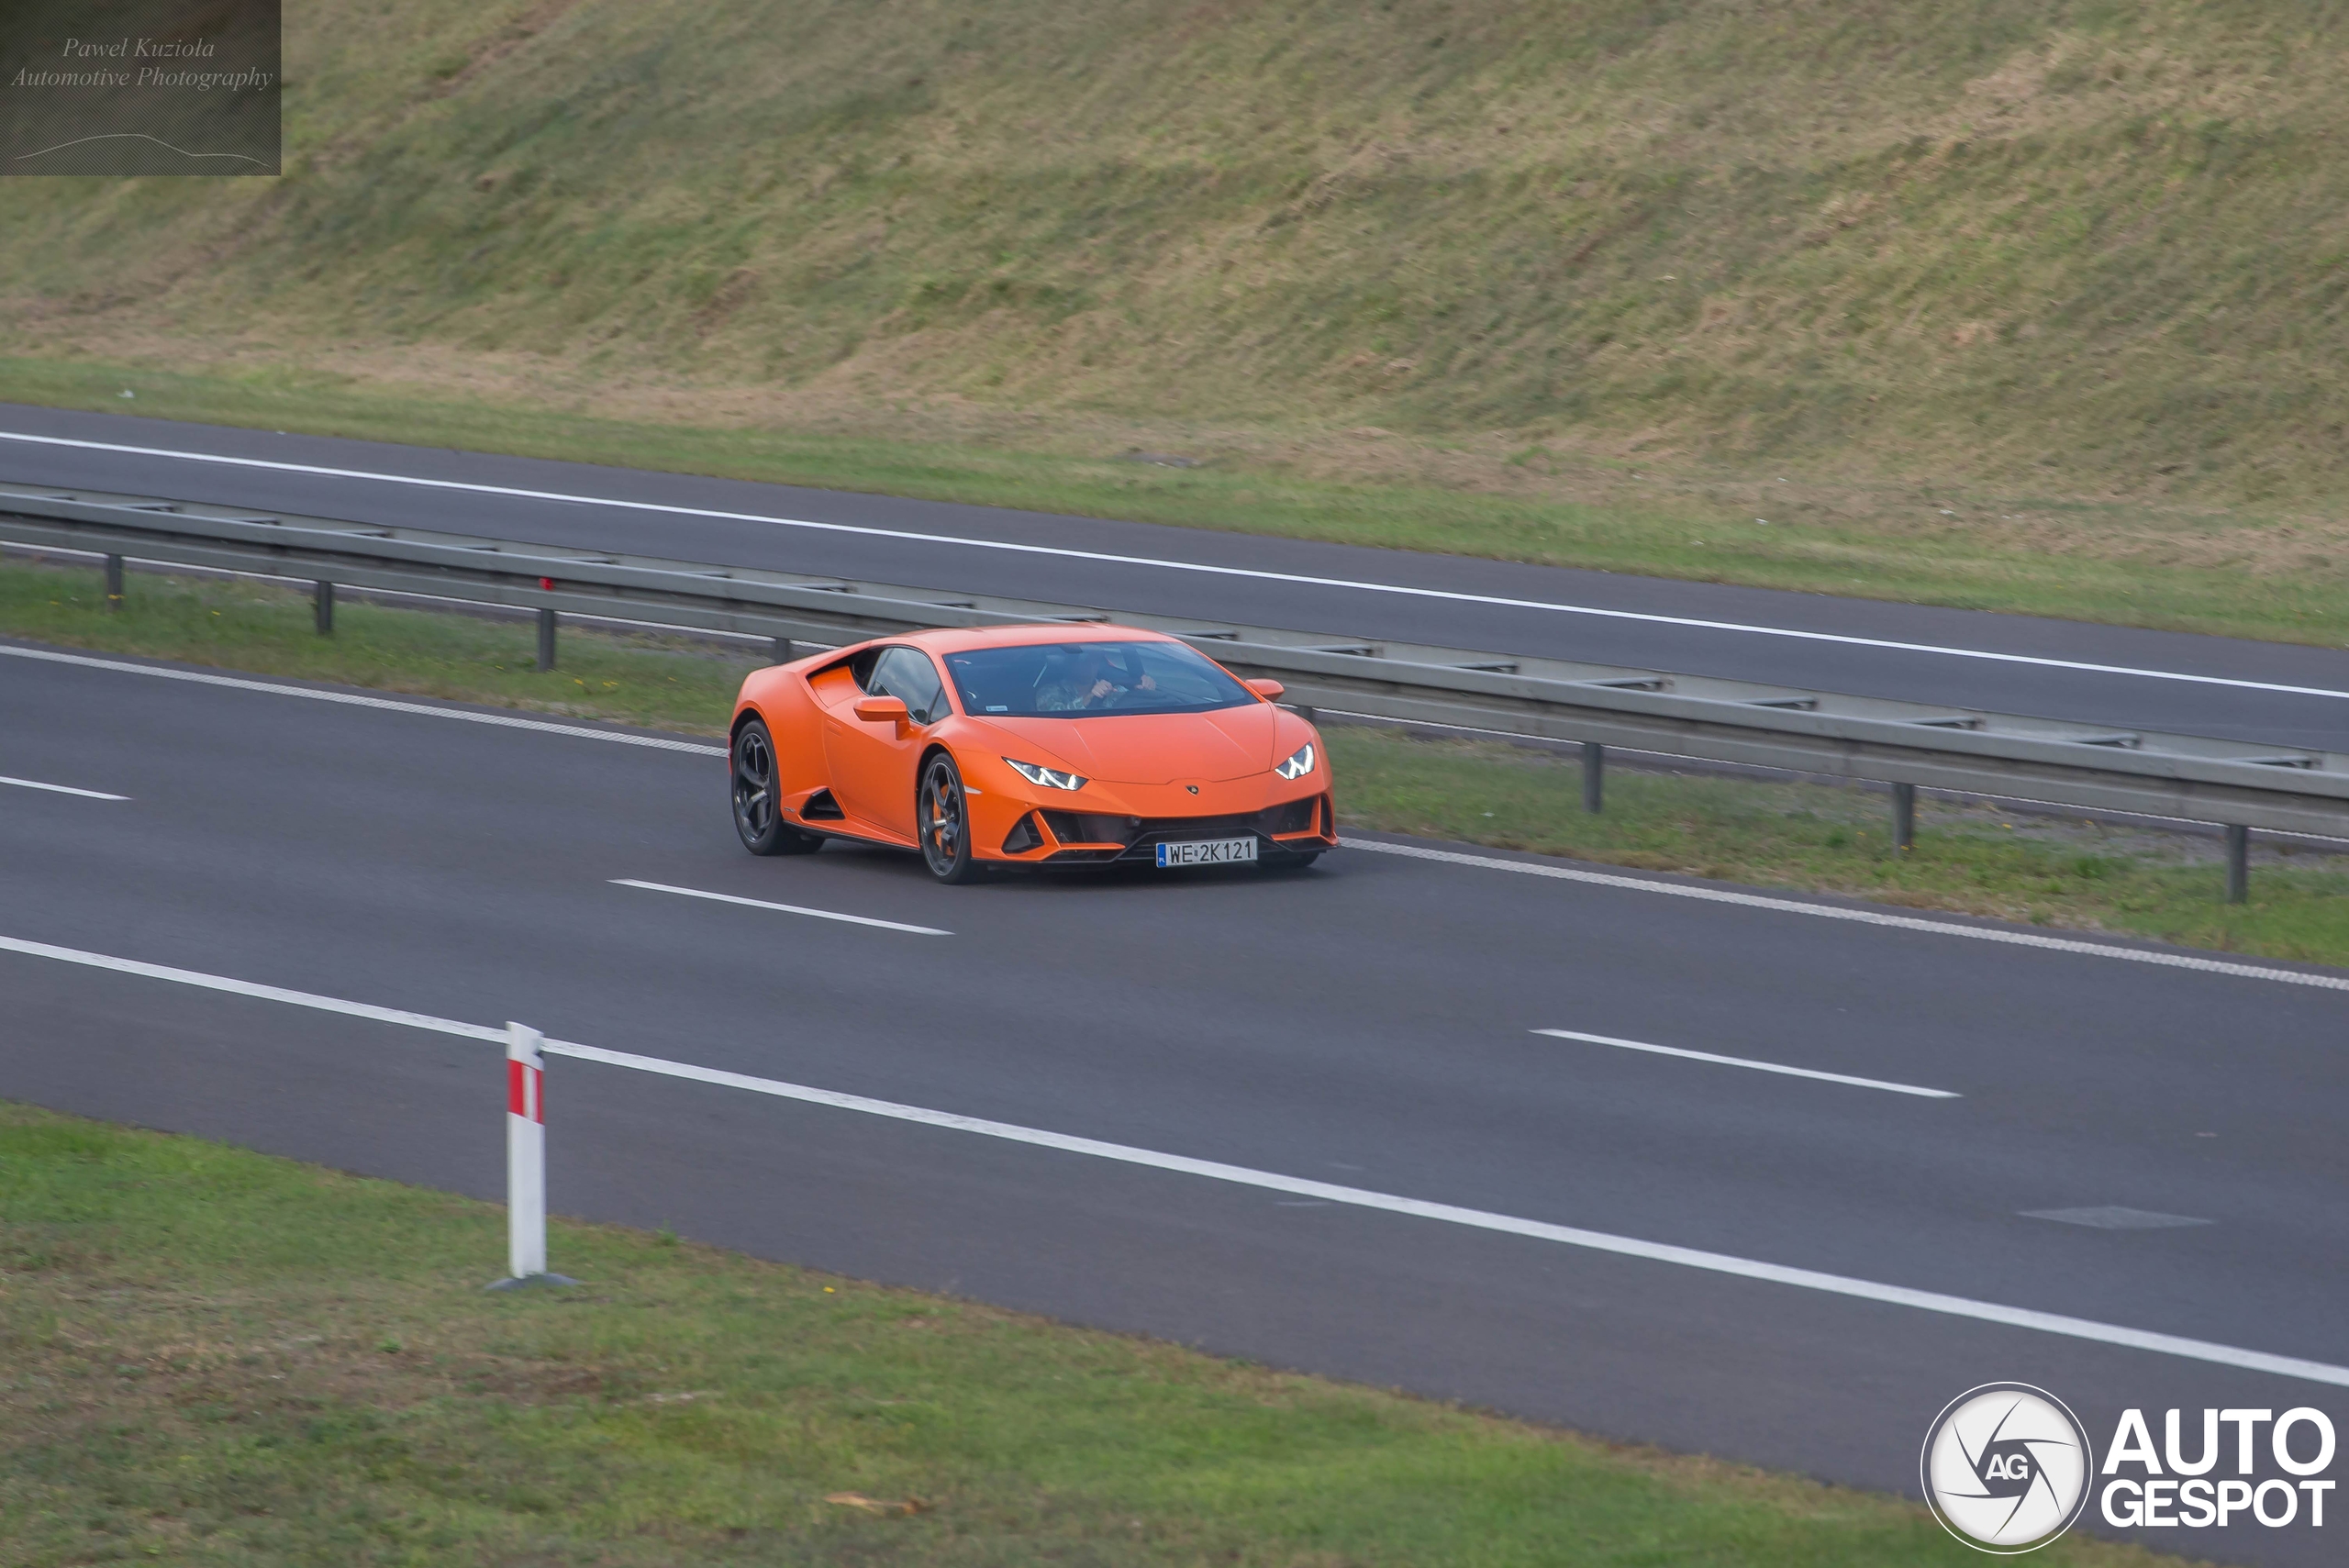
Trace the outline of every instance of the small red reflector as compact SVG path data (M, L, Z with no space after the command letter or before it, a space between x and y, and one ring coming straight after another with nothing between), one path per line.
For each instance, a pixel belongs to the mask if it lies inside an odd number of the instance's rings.
M554 585L551 578L542 576L540 581L540 589L551 591Z

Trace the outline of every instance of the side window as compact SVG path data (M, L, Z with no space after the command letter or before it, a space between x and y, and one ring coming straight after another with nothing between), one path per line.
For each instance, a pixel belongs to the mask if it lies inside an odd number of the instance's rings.
M910 718L918 724L928 725L946 717L948 708L943 690L930 657L915 649L895 648L885 651L874 670L867 690L875 695L896 695L906 703Z

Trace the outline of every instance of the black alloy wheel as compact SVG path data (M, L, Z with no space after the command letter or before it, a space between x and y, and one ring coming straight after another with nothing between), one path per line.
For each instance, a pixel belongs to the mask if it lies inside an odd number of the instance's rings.
M822 837L800 831L784 820L779 806L778 769L771 734L763 720L752 719L739 731L732 745L730 763L732 816L744 848L756 856L812 853L822 846Z
M942 883L958 884L974 880L980 870L971 846L967 806L960 773L950 756L941 751L931 758L924 767L917 798L917 826L924 859L930 872Z

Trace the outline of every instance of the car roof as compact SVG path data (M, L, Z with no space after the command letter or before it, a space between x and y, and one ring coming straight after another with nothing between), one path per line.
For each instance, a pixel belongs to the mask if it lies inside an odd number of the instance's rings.
M1090 641L1132 640L1179 641L1163 633L1104 622L1049 622L1024 625L963 628L935 628L882 640L914 644L941 654L982 649Z

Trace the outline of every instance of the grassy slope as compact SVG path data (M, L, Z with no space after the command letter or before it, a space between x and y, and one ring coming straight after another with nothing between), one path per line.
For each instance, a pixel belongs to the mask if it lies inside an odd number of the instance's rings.
M1802 1568L1958 1562L1972 1557L1911 1504L1583 1439L912 1292L889 1290L613 1229L556 1224L554 1262L589 1282L581 1292L486 1296L478 1288L502 1254L502 1217L491 1207L204 1143L76 1120L0 1102L0 1564L21 1568L159 1557L188 1564L785 1563L1365 1565L1674 1564ZM2154 1565L2161 1558L2071 1536L2046 1553L2054 1563ZM883 1516L826 1500L844 1493L922 1511Z
M2254 577L2286 634L2336 641L2346 552L2321 512L2343 491L2343 161L2330 156L2348 39L2323 3L1811 4L1237 6L1034 0L979 16L919 0L751 6L718 0L428 0L387 10L325 0L290 19L292 173L281 181L12 182L0 195L0 311L24 351L177 368L211 363L293 408L320 386L500 399L725 427L918 428L1065 454L1116 430L1188 431L1253 478L1411 475L1524 503L1465 548L1642 569L2014 604L1964 566L1986 555L2059 605L2068 573L2087 615L2197 625L2164 599L2176 567ZM1241 527L1292 508L1242 482L1158 510ZM30 366L6 371L0 391L90 400ZM1300 531L1360 532L1337 495ZM1096 473L1074 487L1113 511L1116 487ZM1776 536L1746 521L1765 495Z
M1370 730L1334 728L1328 734L1346 824L1766 885L1847 893L1895 904L2156 937L2199 947L2349 965L2349 866L2336 857L2262 853L2245 906L2224 905L2213 846L2172 836L2043 821L1922 801L1919 847L1907 856L1890 851L1884 796L1851 789L1614 773L1603 816L1582 813L1576 768L1500 744L1419 742ZM529 627L346 603L331 641L314 635L306 597L289 591L133 576L122 613L105 615L95 572L0 563L0 632L77 645L720 736L735 687L752 662L642 639L566 633L557 671L535 672Z

